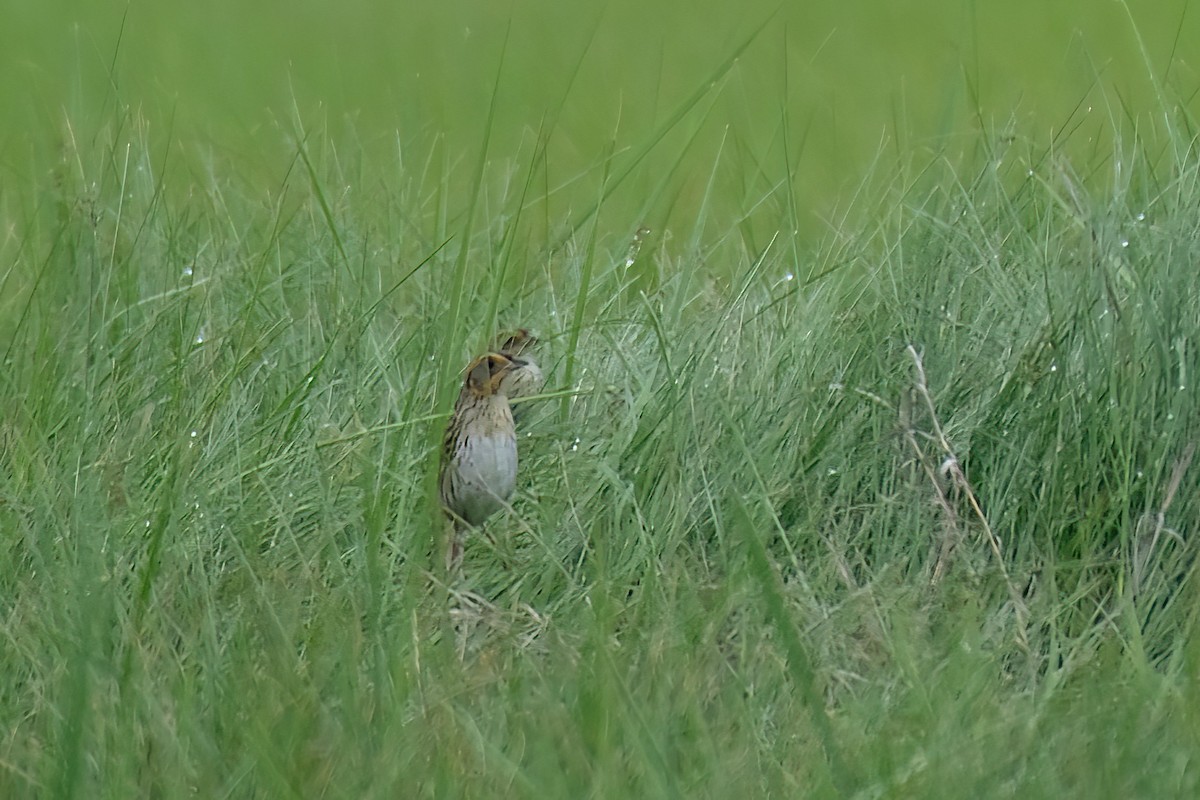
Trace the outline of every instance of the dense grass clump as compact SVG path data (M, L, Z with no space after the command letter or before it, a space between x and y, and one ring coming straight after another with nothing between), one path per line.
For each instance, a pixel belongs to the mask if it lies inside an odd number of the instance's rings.
M1196 551L1200 261L1200 166L1190 105L1168 99L1192 72L1154 59L1193 24L1163 10L1077 15L1116 57L1111 84L1081 44L1039 40L1040 62L990 69L1004 42L980 35L972 67L934 87L923 30L998 30L991 9L951 16L932 1L902 20L873 17L820 57L844 3L715 12L614 10L586 20L532 3L444 8L414 28L404 9L350 2L333 16L310 3L286 19L240 8L220 30L168 8L14 11L0 49L37 91L0 81L0 165L0 702L0 797L942 797L1193 797L1200 793ZM465 364L501 331L520 325L536 332L549 389L522 414L517 498L468 544L463 577L446 575L436 485L438 445ZM1054 124L992 124L997 80L1061 67L1090 81L1065 112L1053 91L1027 101ZM872 58L920 78L902 110L879 100ZM878 115L891 107L893 137L878 145ZM77 12L74 46L60 36Z
M1076 176L1065 161L1009 151L878 182L887 212L811 251L710 219L691 242L655 232L602 234L596 225L549 249L508 223L522 196L502 193L466 240L440 236L438 207L408 183L368 205L331 189L347 181L312 145L298 156L306 175L264 199L225 179L194 180L185 196L166 191L144 140L105 143L128 162L73 152L50 197L30 218L5 284L0 576L5 600L3 795L79 795L509 795L984 794L1187 796L1196 790L1195 747L1195 445L1197 158L1151 163L1134 146L1114 151L1116 181ZM519 499L469 546L465 580L445 585L431 490L436 443L460 365L501 326L534 325L554 391L525 418Z

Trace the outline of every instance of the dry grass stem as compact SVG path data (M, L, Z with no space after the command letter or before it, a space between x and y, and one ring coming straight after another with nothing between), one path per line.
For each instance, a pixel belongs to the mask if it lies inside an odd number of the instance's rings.
M982 527L986 541L994 556L997 566L1008 590L1018 623L1017 643L1025 653L1029 651L1027 624L1028 612L1021 594L1011 579L1001 548L1001 544L982 509L975 492L962 469L960 460L944 434L928 384L921 354L910 344L906 349L914 363L916 375L914 390L925 404L933 431L932 435L922 434L933 440L942 452L942 461L936 472L927 456L917 441L917 432L910 423L906 427L906 435L933 487L938 504L945 514L945 534L931 580L934 584L940 579L961 536L955 511L938 478L938 472L959 493L964 497Z

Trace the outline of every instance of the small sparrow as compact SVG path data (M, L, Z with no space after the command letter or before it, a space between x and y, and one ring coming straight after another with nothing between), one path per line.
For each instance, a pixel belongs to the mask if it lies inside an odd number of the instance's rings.
M509 400L528 397L539 394L544 388L546 380L539 366L530 356L528 351L536 345L538 340L524 327L513 332L500 341L494 351L518 364L505 378L502 387ZM525 416L525 408L520 408L515 412L519 419Z
M489 353L472 361L445 434L439 479L440 499L454 526L447 558L447 567L453 569L460 564L467 530L480 525L489 517L506 506L514 491L518 460L515 427L508 399L506 384L515 372L527 366L522 359L497 353Z

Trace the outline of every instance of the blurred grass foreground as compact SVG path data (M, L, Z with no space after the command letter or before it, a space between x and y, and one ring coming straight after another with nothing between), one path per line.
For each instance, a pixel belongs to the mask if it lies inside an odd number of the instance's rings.
M1194 797L1200 795L1197 593L1200 171L1196 148L1198 14L1185 2L705 4L561 3L24 3L0 1L0 719L0 797ZM522 416L520 485L512 506L469 542L462 578L444 574L434 484L441 433L467 358L517 325L537 332L550 393Z

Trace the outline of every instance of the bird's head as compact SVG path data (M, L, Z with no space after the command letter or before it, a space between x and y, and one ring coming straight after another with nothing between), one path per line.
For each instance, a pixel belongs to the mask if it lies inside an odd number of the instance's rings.
M512 358L493 352L479 357L472 361L468 368L465 382L465 388L477 396L484 397L504 393L502 384L506 376L513 370L524 365L520 359Z

